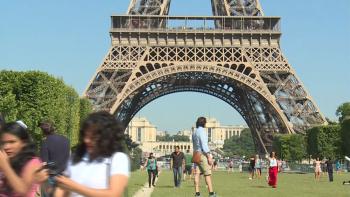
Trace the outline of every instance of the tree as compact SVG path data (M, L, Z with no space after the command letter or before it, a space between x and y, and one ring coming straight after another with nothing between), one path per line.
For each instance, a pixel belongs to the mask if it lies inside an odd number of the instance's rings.
M142 150L139 148L138 147L139 145L137 143L133 142L130 136L129 135L125 135L125 141L127 149L130 154L131 160L131 170L134 171L138 169L139 169L142 157Z
M341 123L346 117L350 117L350 102L345 102L347 103L344 103L337 108L336 113L336 114L339 118L339 122Z
M349 156L350 156L350 118L342 121L341 128L341 132L342 146L343 154Z
M166 132L164 136L161 136L157 135L156 138L157 141L163 141L168 142L172 141L172 140L171 136L167 133Z
M172 136L167 133L166 132L165 136L158 136L157 134L157 141L161 141L170 142L174 141L177 142L189 142L190 140L191 139L187 136L181 135L174 135Z
M176 142L189 142L190 140L191 139L187 136L181 135L174 135L170 137L172 138L172 140Z
M0 112L5 115L7 121L23 120L27 125L31 135L36 143L39 145L43 136L40 129L37 126L40 121L44 119L48 119L54 122L57 132L71 138L72 145L77 142L77 136L79 125L79 108L80 110L79 96L74 89L68 86L60 79L55 78L43 72L33 71L26 72L0 71Z
M287 135L283 134L285 135L276 135L274 139L273 147L279 157L282 159L290 161L301 161L306 155L306 147L305 136L300 134L295 134Z
M224 141L223 150L225 153L225 155L230 156L236 155L245 156L255 155L255 148L251 132L249 129L243 129L240 136L234 136Z
M339 125L331 125L327 126L319 126L308 130L306 134L307 134L307 152L308 154L313 156L314 157L323 157L330 158L328 157L336 158L341 156L341 133L340 131L341 129Z
M80 121L79 121L81 124L92 111L92 105L90 101L88 99L84 98L80 98Z

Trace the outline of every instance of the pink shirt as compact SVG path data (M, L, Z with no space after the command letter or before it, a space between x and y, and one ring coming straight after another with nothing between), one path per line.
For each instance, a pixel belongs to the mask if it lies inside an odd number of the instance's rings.
M11 195L12 191L9 195L8 191L9 192L5 187L5 179L4 175L0 172L0 197L4 196L17 197L22 197L24 196L22 196L18 194L12 194ZM23 174L28 170L30 170L30 166L33 165L42 163L41 162L41 160L39 158L35 157L34 158L28 161L23 168L21 173L21 177L23 177ZM40 186L39 184L35 183L33 183L30 190L24 197L29 197L35 197L36 193L38 190Z

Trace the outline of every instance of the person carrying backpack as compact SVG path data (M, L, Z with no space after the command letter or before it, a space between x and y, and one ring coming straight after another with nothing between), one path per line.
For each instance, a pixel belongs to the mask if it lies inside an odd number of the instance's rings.
M144 168L147 168L148 176L149 188L151 188L151 183L154 188L155 186L155 180L157 173L157 161L155 157L154 158L153 153L150 153L148 158L147 158L145 163Z

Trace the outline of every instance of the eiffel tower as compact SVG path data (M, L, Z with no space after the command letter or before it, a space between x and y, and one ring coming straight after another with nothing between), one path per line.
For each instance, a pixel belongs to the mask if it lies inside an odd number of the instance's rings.
M259 0L211 0L213 16L168 16L171 0L131 0L126 15L112 15L111 20L111 28L110 33L112 45L90 82L85 92L85 96L92 101L95 110L106 110L113 114L126 125L139 110L152 101L162 96L177 92L192 91L212 95L226 102L241 114L251 130L255 145L260 154L264 154L272 149L273 133L283 134L302 133L310 127L327 123L320 111L280 49L280 17L265 17Z

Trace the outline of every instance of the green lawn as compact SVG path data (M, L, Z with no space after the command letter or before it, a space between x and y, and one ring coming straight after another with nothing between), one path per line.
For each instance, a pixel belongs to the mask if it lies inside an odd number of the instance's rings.
M127 197L132 197L137 191L138 190L143 186L144 186L144 182L145 184L148 178L147 173L147 171L141 171L137 170L139 171L132 172L129 180L127 193L128 193Z
M239 174L241 173L228 174L225 172L214 172L213 179L214 185L214 189L220 197L266 197L264 196L273 197L303 197L301 196L310 197L341 197L350 196L350 185L342 185L343 180L350 180L350 173L347 174L335 175L335 181L332 183L328 182L328 176L323 176L320 182L315 182L312 174L279 174L278 179L278 188L274 189L267 186L265 179L264 177L259 180L249 180L247 173ZM174 188L173 184L172 173L169 171L164 171L159 176L159 180L151 197L181 197L194 196L193 182L189 181L183 182L181 188ZM201 192L203 196L208 196L208 193L204 185L206 185L202 182Z

